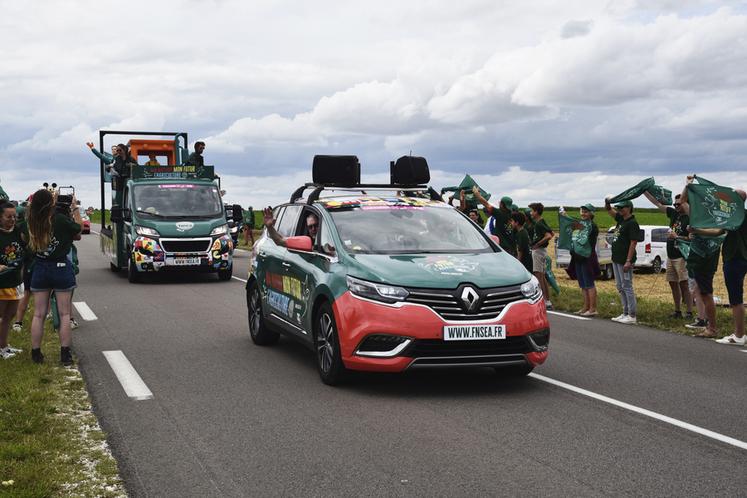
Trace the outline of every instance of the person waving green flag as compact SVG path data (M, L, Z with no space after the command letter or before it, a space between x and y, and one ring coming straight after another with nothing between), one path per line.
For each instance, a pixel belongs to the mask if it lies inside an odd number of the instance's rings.
M740 228L744 220L745 213L744 202L737 192L733 188L720 186L708 180L696 176L687 187L688 202L690 209L690 226L697 229L717 228L727 230L736 230Z
M473 187L477 186L481 195L486 200L490 200L491 194L480 188L470 175L465 175L465 176L461 183L457 186L444 187L440 190L442 195L447 192L465 192L465 201L467 209L476 209L480 206L472 191ZM455 194L456 198L460 197Z
M566 249L575 253L587 259L591 254L591 246L590 235L592 228L592 223L590 220L576 219L571 217L566 214L565 210L558 211L559 227L559 235L557 247L561 249Z

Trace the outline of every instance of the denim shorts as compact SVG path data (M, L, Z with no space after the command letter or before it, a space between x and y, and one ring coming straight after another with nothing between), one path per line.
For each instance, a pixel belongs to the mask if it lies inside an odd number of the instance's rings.
M723 268L724 277L729 299L729 304L732 306L743 304L743 288L745 275L747 274L747 261L740 258L736 258L729 261L724 261Z
M575 264L576 275L579 286L582 289L590 289L595 287L594 278L590 266L587 261L576 261Z
M76 287L76 283L74 271L72 263L68 260L58 261L51 261L36 259L31 276L31 291L34 292L53 290L59 292L71 291Z

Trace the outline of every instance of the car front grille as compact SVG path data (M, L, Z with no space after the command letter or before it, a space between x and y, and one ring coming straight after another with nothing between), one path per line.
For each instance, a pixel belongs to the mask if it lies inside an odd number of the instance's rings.
M500 340L451 341L435 340L414 340L400 355L417 358L468 357L477 357L499 355L525 354L535 350L525 336L510 336Z
M161 245L166 253L206 253L209 249L212 239L191 239L187 240L173 239L161 239Z
M423 305L432 309L444 319L458 321L495 319L508 304L519 300L526 299L522 293L520 285L482 289L474 286L470 286L479 297L475 308L470 310L467 303L461 297L467 284L459 286L456 290L437 289L408 288L409 295L404 301Z

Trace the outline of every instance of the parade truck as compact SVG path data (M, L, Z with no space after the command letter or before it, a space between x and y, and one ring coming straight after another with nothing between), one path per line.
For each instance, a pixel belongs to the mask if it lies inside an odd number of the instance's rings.
M105 135L149 135L168 136L168 139L133 139L128 141L129 155L124 175L109 175L103 159L101 165L101 225L100 238L102 252L109 258L111 271L126 270L130 282L138 282L147 274L163 272L182 272L191 271L217 273L219 280L228 281L232 276L234 245L229 232L226 213L220 192L220 179L215 173L214 166L184 165L188 154L187 133L100 131L100 146L103 151ZM108 225L105 206L105 195L107 183L111 184L111 209ZM149 160L141 165L143 156Z

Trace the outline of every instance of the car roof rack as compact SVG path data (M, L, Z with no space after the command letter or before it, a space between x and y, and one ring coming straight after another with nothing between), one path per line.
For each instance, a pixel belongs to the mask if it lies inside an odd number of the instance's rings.
M402 185L398 184L360 184L353 186L339 186L310 183L306 183L297 189L292 195L290 199L290 203L295 203L301 199L305 190L313 188L305 203L309 205L318 200L323 191L336 191L361 192L364 196L369 191L390 191L394 190L399 191L406 192L427 191L431 200L443 201L443 198L433 187L423 184Z

